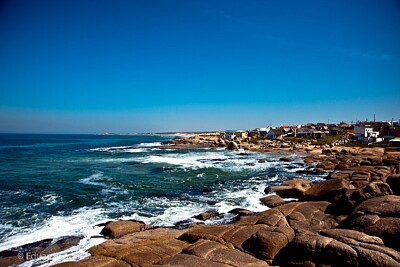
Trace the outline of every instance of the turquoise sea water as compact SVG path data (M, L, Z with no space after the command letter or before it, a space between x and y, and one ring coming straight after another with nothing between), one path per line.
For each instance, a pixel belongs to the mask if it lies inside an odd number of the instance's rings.
M52 257L53 263L67 259L78 259L87 255L85 249L103 240L89 238L98 234L101 229L97 224L113 219L138 219L150 224L162 226L172 226L178 222L190 223L196 220L190 217L208 210L214 210L224 213L237 207L258 211L268 209L259 203L258 199L265 195L263 191L266 186L279 183L283 180L294 177L319 178L297 174L296 170L303 169L299 156L291 155L295 161L288 163L283 163L278 159L283 155L275 154L249 153L244 151L230 151L223 149L189 149L179 150L172 147L168 149L160 149L161 144L175 138L170 136L111 136L89 135L15 135L1 134L0 139L0 251L47 238L53 238L69 235L81 235L85 236L80 245L61 255ZM221 223L232 219L233 215L224 215L205 223Z

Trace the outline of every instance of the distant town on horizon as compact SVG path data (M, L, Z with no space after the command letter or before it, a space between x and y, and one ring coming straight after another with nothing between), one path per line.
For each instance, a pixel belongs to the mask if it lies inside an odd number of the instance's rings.
M158 135L167 134L173 135L181 133L182 134L221 133L219 134L225 139L233 139L240 138L242 139L258 137L265 137L271 139L282 140L285 138L313 138L318 139L329 135L336 136L346 135L361 143L373 143L396 141L396 145L400 140L400 126L400 118L398 121L393 119L390 121L376 121L375 119L372 121L357 121L356 123L350 122L352 123L341 122L337 124L333 123L311 123L295 125L283 125L276 127L262 127L244 130L245 129L234 129L196 132L185 131L177 132L143 133L114 133L106 132L98 134L100 135L127 135L150 134Z

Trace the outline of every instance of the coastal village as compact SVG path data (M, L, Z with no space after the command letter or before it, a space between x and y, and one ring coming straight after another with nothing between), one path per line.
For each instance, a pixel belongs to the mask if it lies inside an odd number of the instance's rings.
M192 134L188 133L184 134L178 133L177 136L183 136L186 138L179 138L171 142L176 148L197 147L226 147L229 149L241 149L258 152L269 152L275 150L285 151L312 152L317 152L317 149L322 149L331 148L336 146L375 147L395 148L400 146L400 122L396 121L366 121L353 124L343 122L338 124L314 123L310 123L303 125L286 126L258 128L251 130L228 130L217 132Z
M343 122L338 124L334 124L316 123L318 124L309 123L305 125L286 126L263 128L258 128L249 131L239 130L227 130L221 134L221 138L234 140L239 138L240 139L264 137L271 139L284 140L297 140L294 138L315 139L320 139L329 136L345 136L348 141L357 141L362 144L385 142L392 142L395 144L400 141L396 138L400 137L400 122L359 122L355 124L350 124Z

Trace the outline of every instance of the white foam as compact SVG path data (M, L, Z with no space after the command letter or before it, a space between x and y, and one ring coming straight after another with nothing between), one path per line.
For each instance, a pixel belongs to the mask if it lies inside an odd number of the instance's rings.
M203 162L199 161L201 158L201 156L182 157L180 156L162 156L152 155L143 161L143 163L165 163L173 165L178 165L184 167L197 169L195 168L204 168L211 167L211 165Z
M98 148L90 149L90 151L98 151L102 152L115 151L129 149L133 147L131 146L119 146L117 147L102 147Z
M14 227L10 224L0 224L0 229L12 230Z
M104 177L102 172L97 172L93 174L86 178L80 179L79 182L85 184L99 186L105 187L108 186L104 183L98 182L100 180Z
M134 153L140 153L147 152L148 150L140 148L132 148L128 149L124 149L123 152Z
M138 147L155 147L162 146L164 145L160 142L152 142L148 143L141 143L136 146Z
M104 158L102 159L88 159L89 162L93 162L108 163L120 163L133 162L137 162L137 158L110 158L106 159Z
M60 197L61 196L59 196L55 194L47 194L43 196L42 197L42 203L43 203L48 206L52 205L58 202L58 201Z
M272 182L273 181L277 181L279 179L279 175L275 175L274 177L271 177L267 179L267 181Z
M235 208L241 208L256 212L264 211L270 209L266 206L261 204L259 199L265 196L264 190L265 188L265 184L261 182L257 182L257 184L253 185L249 185L246 189L230 190L226 190L221 193L223 200L215 205L218 209L218 213L226 213ZM240 204L233 204L238 203Z
M158 226L172 226L177 222L189 219L194 216L199 214L200 213L205 211L206 209L202 204L192 203L191 203L185 205L167 208L161 215L153 217L148 220L150 224Z
M19 265L20 267L24 267L39 266L44 267L51 266L68 261L78 261L86 258L91 255L86 251L94 246L98 245L105 241L103 238L92 238L88 237L81 240L79 244L61 252L48 255L40 255L40 258L33 260L25 262Z
M257 158L258 154L251 154L245 157L240 157L236 154L231 152L229 153L217 152L213 152L205 152L201 153L195 152L183 154L178 154L174 153L162 155L151 155L142 159L142 163L164 163L178 166L189 169L209 168L213 167L228 171L238 171L251 170L256 171L265 170L280 163L276 162L269 162L259 163Z
M90 149L91 151L104 152L111 152L115 153L116 152L135 153L140 153L147 152L150 150L156 150L156 148L151 149L145 148L138 148L130 146L126 146L128 147L104 147L100 148Z
M90 237L99 233L102 228L94 226L105 220L104 211L103 209L92 209L82 208L68 216L53 216L46 220L43 225L30 229L26 229L17 234L11 236L5 240L0 245L0 251L1 251L31 243L50 238L56 238L66 236L72 236L83 235L86 242L91 242Z
M139 216L136 212L130 216L125 216L121 219L127 220L132 219L139 220L151 225L158 226L174 226L177 222L190 219L194 216L211 208L206 204L199 202L193 202L178 200L173 200L165 198L159 198L155 197L147 200L146 203L150 206L154 205L159 207L165 205L166 208L164 210L161 214L155 215L149 217Z

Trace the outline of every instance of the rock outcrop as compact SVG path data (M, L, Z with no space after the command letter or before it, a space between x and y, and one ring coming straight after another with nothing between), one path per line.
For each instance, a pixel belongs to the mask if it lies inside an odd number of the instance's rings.
M305 192L312 187L312 182L306 179L290 179L292 180L287 180L282 183L281 185L277 186L270 186L265 189L265 193L273 192L277 194L279 196L283 198L300 198L304 195L304 191Z
M215 267L222 266L248 267L269 266L267 263L241 251L229 248L217 242L201 239L184 249L182 253L159 262L156 266L180 266L184 267L189 266L206 266Z
M17 265L29 260L34 259L51 254L63 251L73 246L78 245L83 236L66 236L53 239L47 239L17 247L7 250L0 252L0 266L6 266Z
M333 202L338 200L342 197L346 190L351 189L356 189L351 183L344 179L329 179L331 180L324 181L316 184L306 191L305 191L303 195L302 200L320 200Z
M343 214L348 214L363 201L373 198L387 195L391 195L393 193L389 185L385 183L381 182L372 182L358 189L347 190L342 196L339 200L333 203L330 208L332 213Z
M238 150L239 148L239 146L236 142L232 141L230 143L229 141L227 148L230 150Z
M150 226L146 226L143 222L135 221L126 221L120 220L122 221L117 221L107 222L105 226L101 232L101 234L107 237L114 238L118 238L128 234L142 231L149 227Z
M285 266L377 266L394 267L400 265L400 253L383 245L383 241L379 238L367 235L357 231L342 229L330 229L321 231L318 233L311 233L306 231L298 233L293 241L275 260L274 264Z
M261 266L400 266L400 196L397 196L399 188L400 155L385 155L381 149L335 150L326 148L321 155L313 155L306 158L305 162L311 166L317 165L320 173L325 170L329 173L324 181L313 185L310 181L302 179L288 180L278 186L272 186L266 189L267 194L272 191L277 193L259 200L272 208L262 212L254 212L237 208L230 212L238 215L234 223L223 225L192 225L183 229L152 228L140 222L115 222L107 224L102 233L112 239L88 250L92 256L79 262L62 263L56 266L88 267L94 266ZM217 214L211 212L206 212L196 217L201 220L208 219ZM282 198L299 198L299 202L285 203Z
M395 249L400 250L400 196L390 195L378 197L367 200L361 203L352 213L348 218L341 223L340 227L352 229L382 238L386 245Z
M109 240L101 244L90 249L89 252L93 256L79 262L66 262L55 266L76 267L84 266L86 267L93 266L151 266L164 259L172 257L182 252L183 249L190 245L189 243L177 239L178 236L182 234L182 230L169 229L165 228L161 228L157 229L152 229L145 231L128 234L114 240Z
M260 198L260 202L264 205L265 205L271 208L279 206L284 204L285 202L280 196L276 195L271 195L266 197Z
M204 212L199 214L193 217L199 220L204 221L210 219L219 215L220 214L216 211L206 211L208 212Z

